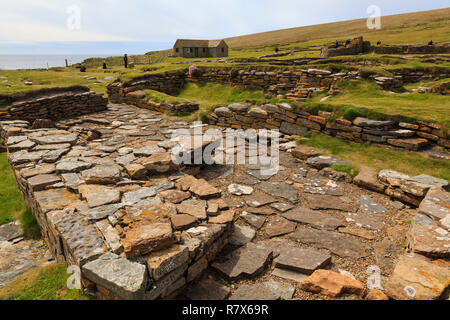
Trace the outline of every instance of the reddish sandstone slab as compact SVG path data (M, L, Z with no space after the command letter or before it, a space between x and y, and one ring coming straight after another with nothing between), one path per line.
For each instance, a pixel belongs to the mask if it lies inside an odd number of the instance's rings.
M172 228L170 223L154 223L146 224L142 223L136 225L131 229L126 232L125 239L122 241L127 258L131 258L141 256L149 253L167 248L174 243Z
M364 287L362 283L349 277L342 274L338 273L328 270L317 270L308 278L303 282L302 287L304 290L309 291L315 293L319 293L333 297L337 297L343 294L355 294L362 297L364 293Z

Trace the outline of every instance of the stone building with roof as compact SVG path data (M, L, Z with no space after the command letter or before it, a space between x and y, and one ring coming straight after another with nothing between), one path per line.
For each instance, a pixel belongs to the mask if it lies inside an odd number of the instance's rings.
M229 48L224 40L192 40L178 39L175 44L173 48L173 56L177 57L192 58L204 58L227 57Z

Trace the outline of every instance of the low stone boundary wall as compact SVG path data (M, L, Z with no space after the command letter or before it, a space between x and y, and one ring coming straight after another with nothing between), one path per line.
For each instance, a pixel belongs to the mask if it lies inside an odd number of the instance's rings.
M347 140L361 143L366 141L379 145L394 147L417 151L434 144L450 149L450 141L442 129L442 125L420 121L415 124L395 121L378 121L361 118L357 118L353 122L342 118L331 121L333 113L321 112L317 114L312 114L302 109L297 110L285 103L274 105L269 104L252 108L248 105L239 103L224 107L219 107L207 117L210 124L226 127L247 129L251 128L260 129L279 129L283 133L293 135L301 135L308 131L320 132L328 135Z
M339 81L346 79L353 79L358 76L358 72L339 73L335 73L325 70L313 69L293 71L264 71L256 69L248 70L237 70L229 68L223 68L219 69L206 69L202 70L194 77L188 77L187 71L184 75L179 73L171 75L166 74L160 75L147 75L145 79L139 78L127 83L123 83L119 81L111 84L107 87L108 95L111 102L138 105L143 98L142 94L139 90L150 89L170 94L180 90L184 85L186 81L197 82L213 82L228 85L262 90L271 95L285 95L290 99L298 101L305 101L314 91L323 90L328 90Z
M374 48L374 52L377 54L441 54L450 53L450 43L441 43L443 44L425 45L427 44L411 45L379 45Z
M97 112L105 110L108 100L101 95L91 91L86 87L69 87L65 88L45 89L19 95L4 96L0 97L0 100L5 103L0 110L0 121L11 120L23 120L32 122L38 119L58 120L74 116Z

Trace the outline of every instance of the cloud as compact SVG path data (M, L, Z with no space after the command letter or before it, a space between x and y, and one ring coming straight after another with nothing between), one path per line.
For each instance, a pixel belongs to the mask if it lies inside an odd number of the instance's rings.
M0 42L26 42L114 42L135 41L161 43L173 42L177 38L221 38L279 29L366 17L366 10L369 5L374 4L373 0L323 0L319 1L299 0L219 0L136 0L132 1L112 0L16 0L12 1L3 1L0 13ZM377 0L376 4L381 7L383 15L447 7L447 2L442 0ZM81 19L80 30L70 31L67 27L67 21L70 17L66 9L71 6L79 6Z

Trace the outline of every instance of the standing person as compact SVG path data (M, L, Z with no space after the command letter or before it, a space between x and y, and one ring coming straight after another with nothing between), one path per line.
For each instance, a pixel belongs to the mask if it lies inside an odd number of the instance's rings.
M338 40L336 40L334 46L334 48L338 48L339 47L339 43Z
M276 46L275 51L278 55L279 50L278 46L277 48Z
M107 69L107 67L106 60L105 62L104 60L102 65L103 69Z
M433 45L433 41L431 39L430 42L429 41L428 45Z
M124 56L124 65L126 69L128 66L128 57L126 53Z

